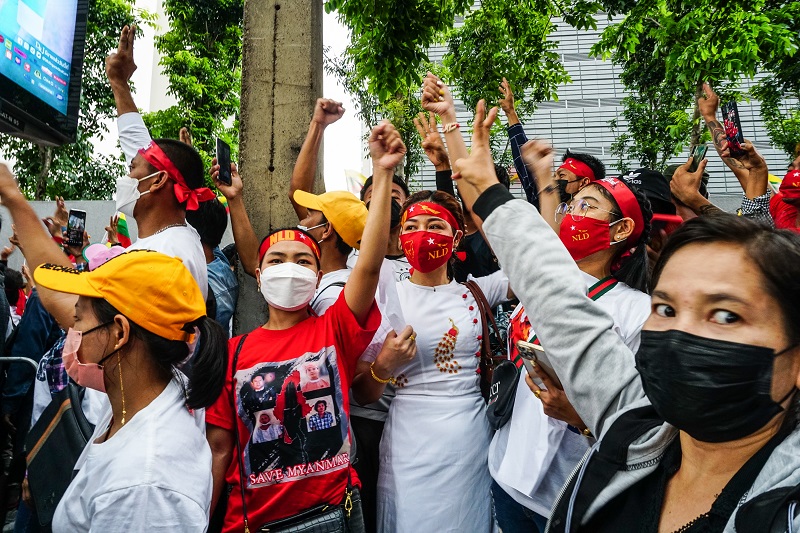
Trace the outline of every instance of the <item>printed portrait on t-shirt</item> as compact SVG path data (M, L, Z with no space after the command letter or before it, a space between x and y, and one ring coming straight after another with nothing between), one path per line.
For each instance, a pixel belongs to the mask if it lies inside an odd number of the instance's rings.
M306 418L309 432L318 431L328 429L336 425L336 420L331 411L330 407L333 403L332 397L328 396L317 399L307 399L306 401L313 409Z
M273 409L269 409L256 414L256 424L252 433L252 443L261 443L275 440L283 436L284 430L282 423L274 417Z
M269 485L347 467L349 448L348 427L335 348L331 347L287 361L263 363L236 372L237 406L238 415L251 434L242 452L246 478L250 487Z
M312 392L318 390L330 388L330 381L325 368L321 368L316 362L308 362L303 365L303 371L301 374L301 379L300 386L304 393Z

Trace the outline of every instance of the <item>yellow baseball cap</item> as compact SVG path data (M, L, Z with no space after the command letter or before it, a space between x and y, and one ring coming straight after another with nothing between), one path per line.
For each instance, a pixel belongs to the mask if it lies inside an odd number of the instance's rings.
M146 330L169 340L193 341L194 322L206 314L205 302L196 281L180 259L149 250L136 250L121 254L90 272L83 272L58 265L46 264L39 266L34 272L34 279L37 284L48 289L65 293L104 299L122 314Z
M359 250L368 212L366 206L352 193L345 191L332 191L317 195L296 189L294 193L294 200L300 205L309 209L321 211L325 217L332 225L335 230L346 244Z

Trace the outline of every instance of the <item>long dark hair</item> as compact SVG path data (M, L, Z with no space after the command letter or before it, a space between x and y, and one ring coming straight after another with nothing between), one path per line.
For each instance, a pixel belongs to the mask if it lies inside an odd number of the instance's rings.
M456 220L458 227L452 229L454 234L457 230L465 231L465 221L462 209L461 204L455 197L448 193L441 191L422 190L415 193L408 198L401 208L403 213L412 205L421 202L429 202L440 205L449 211ZM453 265L457 259L455 251L448 262L447 271L448 278L452 280L454 276ZM459 250L463 245L463 236L459 243Z
M740 246L762 274L766 292L778 302L783 314L785 332L792 347L800 342L800 268L800 234L790 230L780 230L746 218L726 213L715 213L688 220L669 236L653 269L652 282L654 288L657 284L665 266L676 252L685 246L696 243L724 243ZM796 428L800 415L800 393L796 393L783 425L790 429Z
M635 289L648 293L649 289L648 277L649 273L649 268L647 252L647 245L650 239L652 215L652 208L645 194L634 186L626 183L625 185L629 188L636 198L644 223L640 237L636 243L625 242L617 247L618 249L612 260L612 273L616 279ZM612 205L613 213L611 223L623 218L620 208L613 196L603 186L594 186Z
M225 381L227 369L227 336L222 328L216 321L204 316L192 324L198 327L200 334L199 347L192 361L192 370L187 397L187 406L193 409L210 407L221 393ZM191 355L186 342L167 339L146 330L129 319L131 337L143 342L150 356L162 373L163 378L171 379L178 368ZM92 298L92 309L100 324L113 322L115 316L121 313L104 299Z

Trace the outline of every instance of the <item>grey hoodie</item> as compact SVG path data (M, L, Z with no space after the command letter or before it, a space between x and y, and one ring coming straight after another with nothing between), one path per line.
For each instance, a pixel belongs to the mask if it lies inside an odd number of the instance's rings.
M588 298L578 268L557 236L533 206L494 186L483 193L472 209L483 221L483 230L516 295L524 306L552 365L564 385L566 393L584 422L599 439L596 446L601 444L604 433L619 415L634 408L648 405L638 373L630 363L632 354L612 328L613 322L610 316ZM665 423L643 435L628 448L627 468L615 474L608 485L599 493L582 519L584 524L603 506L656 469L667 447L678 434L677 429ZM734 522L738 509L749 500L772 489L800 485L800 430L795 430L775 449L725 527L725 533L735 531ZM794 519L794 529L800 532L800 517Z

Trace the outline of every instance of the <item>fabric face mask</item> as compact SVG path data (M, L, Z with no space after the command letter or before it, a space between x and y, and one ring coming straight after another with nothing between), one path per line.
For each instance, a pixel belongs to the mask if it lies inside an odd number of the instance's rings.
M570 213L561 219L559 237L573 259L577 262L593 254L611 247L610 234L610 227L622 220L612 223L586 216L577 222Z
M138 183L156 175L160 172L156 172L140 179L136 179L128 177L121 177L116 179L116 191L115 195L116 201L116 210L130 217L133 217L133 213L136 203L140 197L149 193L149 190L142 193L138 190Z
M560 197L560 202L564 203L568 203L573 199L573 194L571 194L566 191L566 187L571 183L579 181L579 179L574 180L558 179L557 178L556 183Z
M291 312L300 310L307 306L313 297L318 283L317 274L307 268L292 262L287 262L266 268L260 273L260 291L269 305L282 310Z
M656 411L665 421L700 441L707 442L727 442L740 439L752 434L763 427L777 414L784 410L781 404L795 392L794 386L780 402L775 402L770 395L773 373L774 358L791 350L794 346L777 353L769 348L700 337L676 330L662 331L641 331L641 343L635 357L636 367L641 377L644 391Z
M391 204L390 225L390 230L396 227L400 224L403 211L401 204L396 201L397 200L392 200ZM370 206L370 202L368 202L365 204L368 210Z
M421 230L404 234L400 236L402 247L406 257L413 269L423 273L431 272L447 263L453 253L454 237Z
M96 390L102 392L106 392L104 381L104 373L102 363L119 350L115 350L104 357L97 363L81 363L78 359L77 353L82 341L83 335L86 335L110 324L111 322L99 325L85 332L69 328L65 341L62 353L62 360L68 376L76 383L80 386Z

